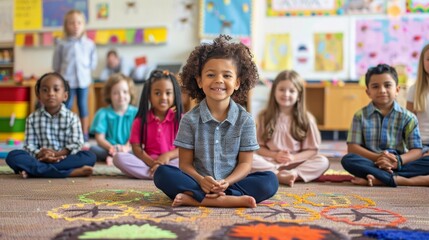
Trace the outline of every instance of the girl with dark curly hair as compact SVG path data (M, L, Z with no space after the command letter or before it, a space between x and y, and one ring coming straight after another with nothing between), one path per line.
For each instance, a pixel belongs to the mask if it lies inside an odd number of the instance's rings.
M234 43L229 36L220 35L211 43L197 46L191 53L180 77L185 91L200 103L183 116L174 145L179 148L179 168L173 166L163 165L159 166L154 175L155 185L173 200L172 206L188 205L193 206L234 207L256 207L256 204L274 195L278 188L278 182L274 172L258 172L249 174L252 166L253 152L259 148L256 137L256 130L254 121L249 113L235 101L242 103L247 99L247 93L258 82L258 73L249 49L241 43Z

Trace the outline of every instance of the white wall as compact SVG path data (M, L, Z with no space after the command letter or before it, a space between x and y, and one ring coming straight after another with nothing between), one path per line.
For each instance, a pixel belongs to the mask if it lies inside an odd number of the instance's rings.
M88 0L90 9L89 16L88 29L103 29L149 27L167 27L168 31L168 39L167 44L158 46L148 45L110 45L97 46L99 62L97 69L93 75L97 77L106 62L104 62L107 51L114 47L123 56L132 59L141 56L146 56L149 64L168 63L181 63L185 61L189 54L198 43L198 12L198 0L136 0L137 11L126 11L125 6L126 0ZM52 70L52 58L54 47L39 47L35 48L15 47L15 71L23 71L25 76L35 75L39 76L44 73ZM104 22L91 22L91 19L95 19L94 5L99 2L108 2L111 7L111 20ZM187 11L184 7L184 3L193 3L193 7L192 11ZM188 23L184 24L180 23L179 18L188 17Z

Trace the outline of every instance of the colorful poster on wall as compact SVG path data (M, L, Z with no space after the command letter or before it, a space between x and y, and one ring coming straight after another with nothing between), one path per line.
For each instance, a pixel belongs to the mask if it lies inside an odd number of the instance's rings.
M43 27L59 27L63 25L64 16L69 10L74 9L81 10L79 11L83 12L86 18L86 21L89 21L88 16L88 0L76 0L72 1L52 0L43 0ZM30 2L29 0L24 2Z
M201 38L208 38L216 36L220 34L227 34L236 37L249 37L251 33L252 4L252 0L201 0L200 7L200 29L199 33Z
M360 20L356 22L356 35L355 56L356 76L359 77L364 75L369 67L374 66L380 63L385 63L393 66L397 66L401 65L406 66L407 75L413 78L416 76L420 52L424 45L429 43L429 35L427 34L429 27L429 18L404 18L398 19Z
M104 20L109 18L109 4L104 2L105 3L98 3L97 2L96 7L97 15L96 13L97 19L98 20Z
M407 0L407 12L419 13L427 12L425 13L429 12L429 1L427 0Z
M287 69L292 69L292 56L291 49L290 38L289 34L268 34L265 38L265 44L264 55L262 65L262 69L270 71L281 71Z
M343 70L343 33L314 33L315 58L315 71L329 71L334 72Z
M347 14L384 14L386 11L386 0L374 0L370 1L366 0L345 0L344 7L344 12Z
M310 16L333 15L343 15L343 10L342 8L344 0L317 0L307 1L285 0L267 0L267 16L271 17L280 16Z
M42 28L42 0L34 0L32 1L14 1L14 31L27 30L38 30Z

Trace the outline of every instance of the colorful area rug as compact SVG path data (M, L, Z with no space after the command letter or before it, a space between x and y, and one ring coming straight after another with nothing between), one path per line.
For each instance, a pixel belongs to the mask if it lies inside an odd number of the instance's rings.
M47 211L47 216L57 221L76 222L88 222L80 226L65 229L53 239L109 239L113 238L144 239L196 239L200 233L193 227L197 222L202 223L210 218L219 219L222 224L222 219L226 218L235 219L236 223L218 226L213 228L208 239L350 239L347 235L336 230L333 226L339 225L350 226L353 239L409 239L406 235L419 237L415 239L428 239L428 231L405 230L397 228L407 220L400 214L377 206L376 202L369 198L353 194L331 193L310 193L298 195L280 191L272 198L259 204L257 209L246 209L242 208L232 209L197 207L170 207L171 201L160 191L115 190L107 189L82 194L78 196L78 202L65 204ZM321 218L325 220L325 225L316 224ZM136 220L120 221L131 217ZM390 235L395 238L382 238ZM368 231L364 228L373 228ZM380 227L385 229L373 229Z

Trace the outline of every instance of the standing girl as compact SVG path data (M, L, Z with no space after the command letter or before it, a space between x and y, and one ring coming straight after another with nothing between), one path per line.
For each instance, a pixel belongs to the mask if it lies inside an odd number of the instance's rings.
M133 90L134 86L132 79L126 76L121 73L117 73L110 76L107 82L105 83L103 92L105 101L109 104L109 106L99 109L94 118L90 131L91 133L95 134L95 138L97 142L97 146L92 146L89 150L97 155L97 161L106 161L109 166L113 164L111 156L113 156L118 152L128 152L130 149L128 141L130 136L131 127L137 112L137 108L129 104L134 101L135 94Z
M195 48L189 57L181 75L183 86L192 98L196 98L200 103L184 116L181 122L177 137L174 143L179 149L180 168L165 165L159 166L154 176L155 185L173 200L172 206L188 205L195 206L234 207L256 207L256 204L274 195L278 188L278 182L275 175L271 172L259 172L250 174L253 156L253 151L259 148L256 138L256 131L254 121L249 113L232 99L242 102L247 101L247 93L258 82L258 73L249 49L243 44L230 42L231 37L222 35L209 44L203 44Z
M42 107L33 112L26 120L25 139L24 150L14 150L9 153L6 158L6 162L16 173L20 173L23 178L32 177L57 178L91 176L96 159L94 154L88 151L81 151L83 144L83 136L79 118L62 104L68 99L69 87L67 81L59 74L54 72L45 74L36 81L35 89L37 98L42 103Z
M418 73L416 81L409 89L407 93L407 109L415 113L418 119L419 127L420 132L423 145L422 153L425 157L429 155L429 44L427 44L421 52L419 60Z
M175 138L178 130L179 124L183 111L183 107L181 101L181 90L174 75L166 71L158 70L154 70L145 84L141 98L138 112L132 124L130 142L134 154L122 152L117 153L113 158L113 164L128 176L135 178L146 179L152 179L154 171L161 165L167 164L169 165L178 166L178 151L173 144Z
M85 17L83 13L78 10L69 10L64 17L63 32L64 30L64 39L58 42L55 48L53 59L53 70L61 74L70 83L70 95L68 100L66 103L67 108L71 109L74 101L74 96L77 95L77 102L79 110L80 119L84 135L85 142L88 140L89 119L88 118L88 108L87 104L88 100L88 88L92 81L91 74L91 70L95 69L97 62L97 56L94 42L86 37L84 33L85 29Z
M296 180L301 180L308 182L321 176L329 168L329 162L327 158L318 154L319 147L321 140L317 125L313 116L305 108L304 88L303 81L296 71L284 71L278 74L273 84L268 103L267 108L259 114L257 124L257 130L258 142L261 147L255 156L253 163L253 171L272 171L277 174L277 177L280 183L288 185L292 187Z

